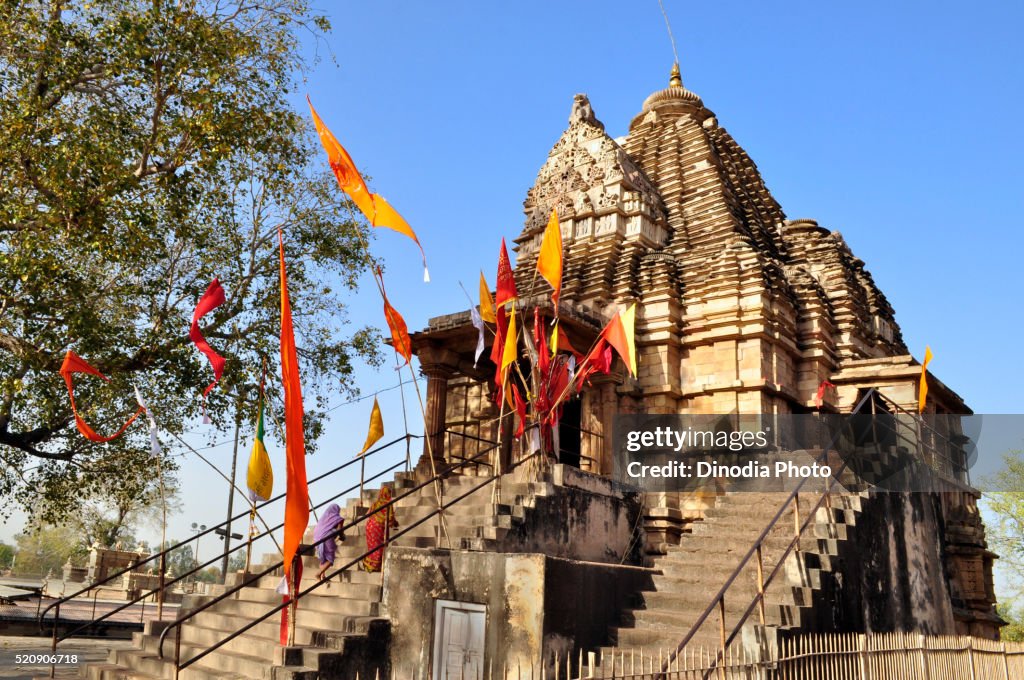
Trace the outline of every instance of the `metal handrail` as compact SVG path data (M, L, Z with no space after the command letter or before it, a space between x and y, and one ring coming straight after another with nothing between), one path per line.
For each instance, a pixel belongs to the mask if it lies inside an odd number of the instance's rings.
M164 565L166 556L171 552L216 530L230 523L248 516L252 509L245 511L186 540L178 543L86 587L70 595L62 597L37 613L37 621L41 634L46 614L52 609L57 608L53 620L53 636L52 651L56 653L56 644L83 630L90 627L154 594L162 592L176 583L223 559L223 553L183 574L154 588L116 608L62 636L57 637L56 632L59 627L59 609L62 604L100 587L158 558ZM338 472L366 458L360 457L342 464L308 481L308 484L312 484ZM364 455L367 457L384 450L399 442L414 438L420 438L420 435L406 434L369 451ZM254 506L258 510L285 497L286 492ZM317 508L355 489L349 489L313 507ZM270 534L281 527L282 523L254 538L258 539ZM372 479L393 470L404 463L403 461L374 476ZM240 544L227 552L233 552L246 545Z
M176 632L175 672L182 670L281 610L287 605L283 603L224 638L194 657L182 664L180 658L180 632L183 624L203 611L228 598L257 580L283 566L283 561L276 563L247 581L234 587L173 621L161 633L158 644L158 657L163 658L163 644L172 627ZM369 550L358 558L336 570L319 582L297 594L292 601L296 602L303 596L327 582L336 575L356 564L368 555L392 542L412 529L437 516L449 507L488 484L498 479L501 475L492 475L479 485L449 502L440 505L436 510L387 539L381 545ZM479 452L473 457L450 467L415 486L383 505L374 513L367 513L345 527L349 528L369 519L372 515L389 508L418 491L441 480L456 470L475 462L477 458L489 453L500 445L491 442L491 446ZM313 546L334 538L333 533L313 544Z
M666 678L666 673L672 663L704 624L715 609L719 608L722 619L721 628L722 649L718 652L723 655L726 647L724 628L724 599L727 592L755 555L760 555L762 547L769 535L781 519L792 502L799 497L799 492L810 478L805 476L796 486L769 522L740 562L685 636L664 662L658 677ZM858 413L871 395L876 392L873 387L862 398L851 413ZM834 443L835 439L824 450L820 459L824 458ZM793 541L798 542L802 527ZM799 514L799 504L796 510Z
M929 425L924 419L922 414L914 414L908 411L878 391L877 396L895 411L894 416L902 415L912 419L920 429L916 432L917 437L913 438L901 433L898 427L893 427L892 430L896 437L913 447L921 458L924 458L923 454L926 448L934 454L938 454L954 473L954 481L970 486L969 477L969 469L965 461L954 460L951 456L942 454L934 447L927 447L923 439L923 435L926 431L930 436L944 441L946 452L962 448L948 437ZM963 473L966 482L957 477L957 473ZM944 473L942 469L935 472ZM872 404L873 413L874 415L874 405ZM900 422L897 418L896 423Z

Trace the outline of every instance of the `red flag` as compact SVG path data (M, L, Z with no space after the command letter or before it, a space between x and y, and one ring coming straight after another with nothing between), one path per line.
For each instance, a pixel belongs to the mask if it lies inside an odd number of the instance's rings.
M225 294L217 277L210 284L196 306L193 316L190 329L190 338L196 346L208 359L213 369L215 379L203 392L204 399L223 375L225 359L214 351L206 341L199 327L199 320L208 313L225 302Z
M820 409L822 404L824 395L827 388L836 386L827 380L823 380L819 385L817 391L815 399L815 404L816 408Z
M515 409L519 419L519 424L514 436L517 438L521 437L525 429L526 415L526 404L520 395L519 391L514 382L510 385L514 401Z
M304 413L295 339L287 286L283 242L283 236L279 228L281 307L281 328L280 345L285 414L287 487L285 513L283 551L285 575L290 576L292 561L308 525L309 513L309 502L305 463L304 428Z
M517 294L514 276L504 238L502 239L497 275L497 287L495 304L500 307L506 303L517 298Z
M109 442L121 435L145 409L141 405L132 417L119 429L112 435L106 437L98 434L86 423L77 410L74 396L73 373L88 373L109 382L109 379L78 356L73 352L69 350L66 355L59 373L64 379L68 390L69 396L77 427L81 434L91 441L99 443Z
M291 603L291 595L298 592L300 588L303 567L301 558L295 560L296 569L292 575L292 579L285 581L286 590L282 597L283 604L288 605ZM280 642L281 646L287 646L289 641L289 610L298 605L296 604L284 607L281 611L280 638Z

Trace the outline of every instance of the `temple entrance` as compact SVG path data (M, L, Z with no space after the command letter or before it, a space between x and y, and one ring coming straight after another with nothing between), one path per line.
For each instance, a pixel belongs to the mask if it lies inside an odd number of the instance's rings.
M559 422L559 448L558 457L560 463L578 468L581 466L581 442L582 402L578 399L564 401L562 416Z

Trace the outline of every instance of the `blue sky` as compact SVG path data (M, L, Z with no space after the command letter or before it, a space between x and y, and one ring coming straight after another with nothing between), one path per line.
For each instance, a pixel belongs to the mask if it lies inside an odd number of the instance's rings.
M698 94L759 166L765 181L790 218L808 217L841 232L893 304L907 344L918 358L930 343L935 375L959 392L978 413L1024 413L1018 343L1024 329L1020 309L1024 169L1020 115L1024 45L1019 36L1024 6L1009 2L707 3L664 0L676 36L684 84ZM584 91L612 137L624 134L648 93L665 87L673 58L658 2L324 2L335 30L321 42L306 41L304 50L321 58L294 94L295 107L304 110L306 93L371 182L415 227L427 252L433 283L422 284L418 250L403 237L381 230L372 247L386 261L389 296L413 329L423 328L429 317L467 308L459 280L471 290L482 267L492 282L500 237L514 238L523 226L522 202L550 148L567 125L573 94ZM372 400L368 399L336 409L320 451L308 461L311 475L349 458L361 447ZM172 521L171 536L185 537L189 522L216 523L223 515L224 483L188 459L183 470L186 510ZM368 279L348 310L353 320L385 327L378 297ZM397 383L395 371L363 368L357 378L364 396ZM380 394L388 437L402 433L398 392ZM229 466L229 445L208 451L216 464ZM268 441L283 489L282 447ZM414 392L407 391L411 422L419 423ZM0 536L14 533L13 522Z

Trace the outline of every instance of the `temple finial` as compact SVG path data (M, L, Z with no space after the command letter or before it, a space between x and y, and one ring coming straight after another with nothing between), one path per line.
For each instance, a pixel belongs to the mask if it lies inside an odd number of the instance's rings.
M670 76L669 87L681 87L683 86L678 62L673 64Z

